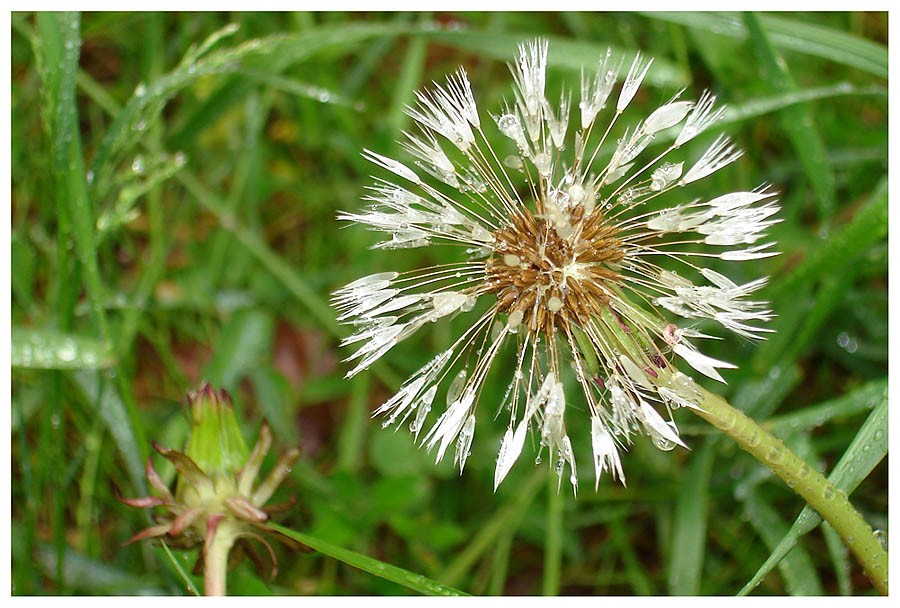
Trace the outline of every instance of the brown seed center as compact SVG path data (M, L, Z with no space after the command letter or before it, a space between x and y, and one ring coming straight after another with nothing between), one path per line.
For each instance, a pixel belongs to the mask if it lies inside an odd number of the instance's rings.
M563 238L548 218L524 209L512 217L510 225L494 232L495 254L486 262L487 278L481 293L497 293L497 310L510 316L510 322L519 321L531 331L544 333L549 336L557 325L565 330L571 320L584 324L608 302L610 294L607 284L618 280L622 276L612 267L623 259L623 242L617 238L618 229L604 222L605 218L598 210L586 219L579 216L569 217L573 232L570 238Z

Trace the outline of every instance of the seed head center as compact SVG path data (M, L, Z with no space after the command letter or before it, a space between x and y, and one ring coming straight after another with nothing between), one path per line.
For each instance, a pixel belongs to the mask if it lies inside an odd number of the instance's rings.
M525 209L512 217L509 225L494 232L495 253L487 263L487 279L483 293L497 293L497 310L508 315L512 324L522 323L532 331L550 335L556 326L566 329L570 321L584 323L608 301L610 293L608 284L620 278L614 266L624 258L622 241L617 238L618 228L604 222L604 216L598 211L586 218L574 215L565 219L569 222L565 230L559 230L559 218L536 214Z

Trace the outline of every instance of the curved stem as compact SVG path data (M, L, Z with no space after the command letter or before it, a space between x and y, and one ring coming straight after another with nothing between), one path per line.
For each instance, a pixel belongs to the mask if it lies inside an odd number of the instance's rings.
M849 501L846 493L836 488L824 477L788 448L777 438L763 429L753 420L719 396L698 387L703 392L703 400L698 409L692 411L731 437L742 448L768 467L825 519L838 533L857 558L868 577L880 594L888 595L888 559L886 551L876 537L871 527Z

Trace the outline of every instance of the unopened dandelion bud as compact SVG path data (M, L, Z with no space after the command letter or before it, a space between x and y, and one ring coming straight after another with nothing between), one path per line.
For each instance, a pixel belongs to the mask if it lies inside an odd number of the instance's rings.
M261 526L270 518L264 506L299 455L297 448L286 451L267 479L257 486L257 473L272 440L268 426L264 422L256 445L250 453L239 429L227 392L213 390L209 384L204 384L198 391L190 393L191 429L184 454L154 443L156 451L173 464L178 473L174 494L165 486L148 459L147 474L151 486L162 498L120 499L124 504L145 508L161 507L167 512L156 520L160 523L134 535L128 542L166 536L178 546L188 548L203 544L202 558L205 565L205 588L207 595L223 594L225 590L225 578L229 552L235 544L242 545L242 554L256 554L249 544L250 537L262 542L274 560L274 553L259 533L266 530ZM374 275L355 283L355 287L363 287L373 281Z

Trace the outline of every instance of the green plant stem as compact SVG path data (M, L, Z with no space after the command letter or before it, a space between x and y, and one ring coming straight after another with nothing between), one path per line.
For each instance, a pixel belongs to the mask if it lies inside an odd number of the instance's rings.
M721 397L701 388L704 398L698 409L691 410L735 440L739 446L769 468L795 491L833 527L858 559L868 577L880 594L888 595L888 556L870 526L848 500L846 493L837 489L824 477L788 448L778 439L766 431L740 410L732 406Z
M229 553L236 539L235 535L228 525L228 521L222 521L208 546L205 547L204 566L204 596L225 596Z

